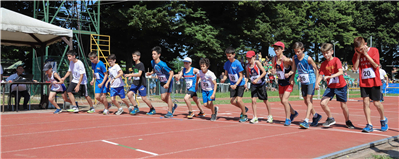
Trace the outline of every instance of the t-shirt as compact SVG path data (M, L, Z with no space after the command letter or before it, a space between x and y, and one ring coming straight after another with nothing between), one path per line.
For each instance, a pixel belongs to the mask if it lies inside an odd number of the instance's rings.
M379 68L374 68L364 55L360 55L359 64L359 86L362 87L372 87L381 86L382 84L380 77L379 79L380 75ZM377 48L371 47L370 47L367 53L373 60L376 64L380 64L380 62L379 57L380 59L379 53ZM352 62L355 63L357 59L358 54L356 52L353 57Z
M138 74L141 69L142 73L140 77L133 77L133 84L137 86L142 86L140 85L147 86L147 84L145 76L145 68L143 63L141 62L137 64L134 62L132 67L133 71L133 74Z
M159 63L155 63L155 62L153 59L151 62L152 67L154 68L156 74L157 74L159 81L160 79L161 85L162 87L168 80L170 75L169 73L171 70L167 65L165 62L161 61Z
M103 73L107 72L106 68L103 62L101 61L100 60L97 64L93 63L91 65L92 69L94 72L94 78L96 78L96 85L100 84L102 83L104 79L104 75L106 75Z
M336 57L333 57L333 59L329 61L326 60L322 63L319 71L320 75L330 76L339 72L339 69L342 69L342 64L340 60ZM344 79L343 75L340 75L340 76L333 78L327 79L327 84L329 88L340 88L345 87L346 83L345 79Z
M121 69L119 65L117 64L113 65L115 66L109 67L109 73L110 83L109 83L111 87L112 88L116 88L125 86L124 85L124 84L122 80L122 77L116 78L112 85L111 82L118 74L118 73Z
M75 63L71 61L70 64L68 71L71 71L72 77L73 75L72 83L78 83L80 78L80 75L83 74L83 78L81 83L79 84L87 84L87 79L86 72L84 66L84 64L79 60Z
M202 70L201 71L200 69L199 74L201 85L202 90L206 91L210 91L214 89L214 83L212 81L216 80L216 76L215 75L212 71L209 70L205 73L204 74Z
M228 72L228 76L230 81L230 85L235 85L237 81L239 78L239 72L245 71L244 70L241 64L238 60L233 60L235 61L231 62L228 60L224 65L224 70L227 70ZM245 82L244 76L241 81L237 86L242 86L246 83Z
M380 79L383 80L384 80L387 75L385 70L381 69L379 69L380 75Z
M297 55L294 55L294 59L295 63L299 76L299 77L301 80L301 84L304 85L309 85L315 83L316 79L315 73L314 72L313 67L308 61L309 56L308 55L304 55L303 59L301 60L300 61Z
M3 74L2 64L1 66L0 64L0 74ZM0 80L2 80L1 78Z

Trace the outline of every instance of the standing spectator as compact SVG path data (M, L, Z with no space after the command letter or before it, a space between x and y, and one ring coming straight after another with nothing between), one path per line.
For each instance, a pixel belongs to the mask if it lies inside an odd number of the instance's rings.
M346 61L345 61L343 65L343 71L346 72L348 68L348 65Z
M220 76L220 79L224 79L223 78L225 74L225 72L222 72Z
M396 80L395 75L396 77L397 69L398 68L394 67L391 73L392 75L392 81L395 82Z
M261 52L258 52L256 55L256 60L259 60L262 64L262 56Z
M388 87L389 83L388 81L389 81L386 71L382 69L381 65L379 65L380 78L383 84L386 83L386 87ZM380 87L381 93L381 97L380 101L384 102L382 101L384 101L383 94L383 86Z
M1 63L0 66L0 81L3 81L3 71Z
M152 74L150 77L150 81L149 79L150 83L150 93L151 95L155 95L156 94L157 80L158 76L157 78L156 74Z

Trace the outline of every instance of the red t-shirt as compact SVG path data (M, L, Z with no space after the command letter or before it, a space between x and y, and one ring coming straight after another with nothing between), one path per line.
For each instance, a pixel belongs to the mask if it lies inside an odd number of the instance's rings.
M374 87L381 86L382 84L380 77L379 68L374 68L365 56L361 55L360 59L359 60L359 86L362 87ZM373 60L375 63L380 64L380 62L379 58L380 58L379 54L378 49L374 48L375 47L370 47L369 51L367 53ZM352 60L353 64L355 63L358 55L355 53Z
M333 59L329 61L326 60L322 63L319 71L320 75L330 76L339 72L339 69L342 69L342 64L340 60L336 57L333 57ZM340 76L333 78L327 79L327 83L329 88L341 88L346 86L346 82L342 74Z

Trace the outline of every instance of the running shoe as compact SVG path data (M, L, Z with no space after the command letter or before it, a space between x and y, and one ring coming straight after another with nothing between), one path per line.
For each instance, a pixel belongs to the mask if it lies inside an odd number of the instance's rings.
M54 114L58 114L62 112L62 109L56 109L56 112L55 110Z
M110 112L106 109L103 110L103 115L108 115L109 113Z
M94 113L95 111L94 107L90 108L87 112L88 113Z
M209 120L214 121L216 120L216 114L212 114L211 117L212 118Z
M330 127L330 126L335 124L336 122L334 118L327 118L326 122L324 124L323 122L323 127Z
M290 126L291 124L291 120L290 119L286 119L284 125L285 126Z
M169 118L173 117L173 114L171 112L169 112L163 117L167 118Z
M318 126L318 122L321 120L322 116L319 114L318 113L316 117L313 117L312 122L310 125L311 126L317 127Z
M385 120L382 120L380 121L381 125L381 131L387 131L388 129L388 120L385 116Z
M79 108L76 106L71 107L73 108L66 110L69 112L75 112L75 113L79 112Z
M195 115L193 112L189 112L187 116L188 119L192 119Z
M154 115L156 112L154 108L153 108L147 113L145 114L147 115Z
M300 127L306 129L310 128L309 127L309 126L308 122L304 121L301 123L300 122Z
M206 114L204 112L200 112L197 116L200 117L205 117Z
M368 133L373 131L373 126L369 124L365 125L367 126L361 131L364 132Z
M172 114L174 114L176 107L177 109L177 104L174 104L173 108L172 109Z
M134 107L134 109L129 113L133 115L134 115L138 113L139 112L139 108L138 107Z
M128 107L128 111L131 115L131 112L134 110L130 107L132 106Z
M293 121L295 117L299 116L298 115L298 113L299 112L295 111L295 114L291 114L290 117L290 121Z
M273 118L272 115L269 115L267 119L268 124L269 123L272 123L273 122Z
M248 108L246 107L245 106L245 111L248 112ZM240 115L240 119L243 115L243 114L242 112Z
M116 111L115 115L120 115L124 112L123 109L124 108L119 108L117 112Z
M242 116L239 121L241 123L248 121L247 115L242 115Z
M346 126L350 129L354 129L355 127L349 119L347 122L346 120Z
M258 123L258 119L259 118L256 117L252 118L252 120L250 120L251 125L252 124L254 124Z

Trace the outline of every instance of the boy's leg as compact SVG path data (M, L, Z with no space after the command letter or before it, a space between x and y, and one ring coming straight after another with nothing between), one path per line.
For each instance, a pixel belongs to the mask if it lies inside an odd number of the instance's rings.
M385 120L384 111L384 109L382 103L379 101L374 101L373 99L373 102L377 109L380 115L380 120Z
M370 98L368 97L363 97L363 105L364 113L366 118L367 124L373 125L371 124L370 113L370 106L369 108L370 102Z
M168 93L165 93L161 94L161 97L164 102L168 104L168 112L172 112L173 104L172 100L171 99L169 91Z
M68 97L66 90L62 95L64 102L68 102L72 104L72 102L69 98L68 100Z
M341 108L343 112L345 120L346 121L350 120L349 119L349 112L346 102L340 102Z
M310 95L308 95L304 97L305 105L306 103L307 109L305 119L309 119L311 112L313 108L313 103L312 105L311 98L314 96Z
M242 98L243 97L237 97L237 103L239 107L240 109L241 107L242 114L245 115L246 115L245 103L244 105Z
M204 113L203 109L202 108L200 101L199 101L197 96L193 96L193 99L197 106L200 111L200 113Z
M129 91L127 95L127 96L129 100L133 105L134 106L138 105L137 104L135 100L133 95L136 94L132 91ZM127 106L130 107L130 105Z
M108 108L109 104L107 98L106 97L106 93L102 93L100 94L100 98L99 102L101 100L105 108Z
M190 94L186 94L184 98L184 100L187 105L189 112L193 112L190 100L189 100L191 96Z
M118 101L117 103L115 96L112 96L111 99L112 102L118 109L121 108L121 107L119 103Z
M149 100L148 99L146 96L141 96L143 101L150 107L148 108L154 109L154 107L152 105L151 101Z
M323 96L323 98L321 100L320 104L323 110L326 114L328 117L329 118L333 118L333 117L330 110L328 106L329 100L330 102L331 97ZM342 103L341 104L342 106Z
M50 103L54 105L57 109L61 109L60 108L56 102L54 100L56 93L57 92L50 92L48 99Z

